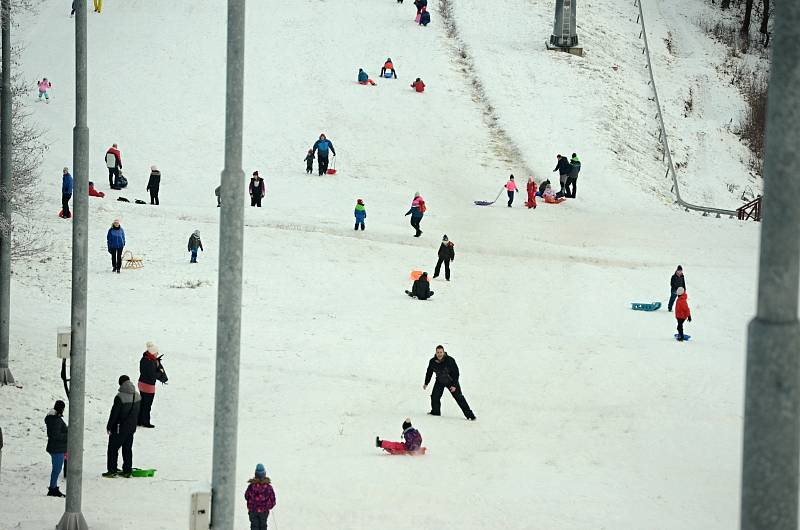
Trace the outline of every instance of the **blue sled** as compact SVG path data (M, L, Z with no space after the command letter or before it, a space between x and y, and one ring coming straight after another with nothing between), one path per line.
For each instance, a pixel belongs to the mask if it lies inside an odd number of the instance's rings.
M691 336L687 334L684 334L684 341L687 341L691 339ZM675 339L678 340L679 336L678 334L674 334Z
M632 310L641 311L655 311L661 308L661 302L654 302L652 303L631 303Z

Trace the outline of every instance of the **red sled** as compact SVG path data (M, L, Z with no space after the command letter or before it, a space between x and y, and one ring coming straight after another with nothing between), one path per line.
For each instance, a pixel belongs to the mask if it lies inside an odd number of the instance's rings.
M335 157L334 157L332 166L334 167L327 169L326 174L330 175L334 175L338 172L337 171L335 168Z
M389 455L399 455L418 456L422 456L426 454L427 449L426 447L422 447L414 451L408 451L404 449L398 450L400 449L383 448Z

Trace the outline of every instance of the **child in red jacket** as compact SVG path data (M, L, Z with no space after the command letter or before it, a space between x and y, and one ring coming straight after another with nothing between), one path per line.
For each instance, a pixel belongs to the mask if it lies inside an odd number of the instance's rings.
M410 86L415 89L416 92L420 93L424 92L425 86L424 82L419 78L416 78L416 80Z
M264 465L259 463L256 467L255 472L255 477L248 480L249 484L245 493L251 529L260 530L267 530L267 520L270 510L272 510L276 504L275 494L270 479L266 475Z
M691 314L687 300L687 295L683 287L679 287L676 291L677 299L675 306L675 315L677 322L677 329L678 333L677 340L681 341L685 340L683 325L687 319L690 323L692 320Z

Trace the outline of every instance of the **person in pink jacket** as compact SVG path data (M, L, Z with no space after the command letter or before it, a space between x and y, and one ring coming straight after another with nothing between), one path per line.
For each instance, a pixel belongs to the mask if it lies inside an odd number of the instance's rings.
M37 82L39 94L38 99L40 100L44 97L45 101L49 104L49 96L48 91L52 85L45 76L42 80Z
M508 182L504 186L507 191L508 197L508 201L507 206L512 207L515 192L518 192L519 190L516 183L514 179L514 175L512 173Z

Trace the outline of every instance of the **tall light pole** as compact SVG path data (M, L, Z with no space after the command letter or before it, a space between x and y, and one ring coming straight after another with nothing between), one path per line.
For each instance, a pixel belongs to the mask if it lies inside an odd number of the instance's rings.
M764 209L761 238L757 315L749 325L747 360L741 500L741 530L796 530L798 526L798 455L800 448L800 325L798 321L798 293L800 269L800 182L794 172L800 160L796 142L800 134L800 34L800 4L795 0L776 0L774 7L775 35L769 84L764 169Z
M82 487L86 354L88 224L89 133L87 121L87 0L76 0L75 5L75 60L76 122L73 131L73 162L74 184L73 205L71 321L72 341L70 361L70 377L71 381L68 436L69 468L67 478L67 495L64 513L57 526L57 530L89 530L82 513Z
M244 174L242 166L245 0L228 0L225 154L224 168L221 175L221 204L217 331L217 345L213 449L211 527L215 530L233 530L235 501L238 497L236 485L238 426L239 373L241 337L242 262L243 258Z
M11 86L11 15L10 0L2 0L0 11L2 19L2 84L0 98L0 175L0 386L14 384L15 381L9 367L10 333L10 298L12 227L11 220L12 150L12 110L13 98Z

